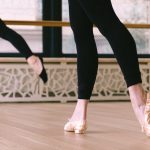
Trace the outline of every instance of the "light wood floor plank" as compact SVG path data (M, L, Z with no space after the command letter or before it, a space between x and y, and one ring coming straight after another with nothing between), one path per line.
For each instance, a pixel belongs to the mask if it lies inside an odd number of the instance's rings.
M88 109L88 129L86 134L80 135L72 133L64 132L63 129L64 124L71 115L75 106L75 103L62 104L56 103L28 103L0 104L0 150L150 150L150 138L148 138L142 133L139 125L134 115L133 111L129 102L104 102L102 103L90 103Z

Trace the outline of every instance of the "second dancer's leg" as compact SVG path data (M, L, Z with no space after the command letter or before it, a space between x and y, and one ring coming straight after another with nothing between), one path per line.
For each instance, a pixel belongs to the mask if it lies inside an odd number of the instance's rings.
M6 26L4 22L0 19L0 37L10 42L26 59L28 63L33 69L42 79L45 82L47 82L47 77L44 66L43 65L42 59L41 59L33 54L30 48L22 36L10 28Z

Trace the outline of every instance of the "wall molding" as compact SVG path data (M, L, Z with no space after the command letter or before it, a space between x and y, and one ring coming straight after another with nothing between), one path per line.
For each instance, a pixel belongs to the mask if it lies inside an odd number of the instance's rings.
M28 102L32 101L36 102L43 101L50 101L52 102L57 101L63 103L69 101L76 101L77 95L77 84L76 63L76 58L48 58L44 59L45 65L49 78L48 83L44 85L43 83L26 63L25 59L21 58L0 58L0 102ZM112 58L110 59L99 59L99 67L97 77L92 96L91 101L129 100L128 92L121 72L116 60ZM143 81L143 85L146 91L150 89L150 66L149 59L139 59L140 63L140 67Z

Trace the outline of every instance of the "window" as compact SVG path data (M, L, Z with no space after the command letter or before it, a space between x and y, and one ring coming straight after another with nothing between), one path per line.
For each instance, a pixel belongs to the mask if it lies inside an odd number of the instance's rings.
M143 23L150 23L150 0L133 0L135 1L127 0L118 1L116 0L112 0L112 3L116 13L120 19L123 23L132 23L136 24ZM136 42L137 46L138 54L150 54L150 29L129 29L133 36ZM72 30L71 31L70 27L63 27L62 32L62 53L65 54L76 54L76 49L73 37ZM97 28L94 28L94 33L97 46L99 55L100 54L107 54L105 55L113 54L112 50L106 39L100 34ZM65 21L69 21L68 8L68 0L62 0L62 20Z
M41 20L42 18L42 0L7 0L3 1L0 1L0 18L2 18L4 20ZM42 43L42 27L30 26L9 26L20 34L22 35L29 45L33 52L37 53L41 53L43 52ZM18 51L7 41L0 39L0 55L2 54L6 54L7 57L8 53L12 55L14 54L18 55Z

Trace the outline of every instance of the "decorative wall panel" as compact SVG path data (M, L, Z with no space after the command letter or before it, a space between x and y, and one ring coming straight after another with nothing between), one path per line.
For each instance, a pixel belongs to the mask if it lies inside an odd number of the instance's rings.
M45 64L49 79L45 86L42 81L33 71L26 63L0 63L0 102L5 102L9 101L11 102L22 101L57 101L61 102L74 101L77 99L77 85L76 62L62 62L60 61L56 63L51 61L46 63ZM127 89L120 69L116 63L101 63L99 66L96 82L94 87L93 94L91 100L97 101L108 100L128 100L129 98ZM146 63L140 65L143 81L143 85L146 90L150 89L150 63Z

